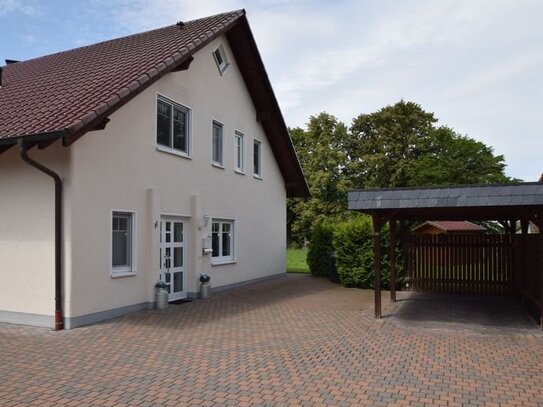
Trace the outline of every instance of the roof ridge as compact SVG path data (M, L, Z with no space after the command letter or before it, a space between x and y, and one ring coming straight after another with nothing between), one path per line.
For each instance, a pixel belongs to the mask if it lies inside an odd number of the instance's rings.
M171 24L165 26L131 34L126 35L89 44L56 52L35 57L26 60L22 60L17 63L20 66L28 62L32 62L47 58L78 51L88 48L130 38L141 37L148 35L151 33L172 28L177 24ZM219 13L210 16L197 18L192 20L184 21L185 25L194 23L223 16L232 15L236 14L238 18L246 14L245 9L239 9L228 12ZM9 66L9 64L0 67L5 68Z
M86 126L100 117L105 113L111 110L115 110L159 78L172 70L190 56L190 54L204 46L207 42L226 30L234 21L245 15L244 9L233 12L216 14L215 16L206 17L191 21L186 23L186 25L205 20L209 20L223 15L225 19L217 23L213 29L209 29L204 33L155 65L132 82L121 88L108 99L66 127L66 129L70 134L73 139L70 143L79 137L78 133L84 134ZM172 25L161 28L163 29L172 28ZM156 30L152 30L141 34L149 33ZM122 37L116 40L120 40L128 37Z

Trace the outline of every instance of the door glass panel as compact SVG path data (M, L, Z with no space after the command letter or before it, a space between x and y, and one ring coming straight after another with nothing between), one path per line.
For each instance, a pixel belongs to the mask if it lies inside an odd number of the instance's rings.
M171 291L171 289L169 283L166 287L166 290L169 294Z
M165 260L164 267L167 269L171 268L171 249L169 248L165 248L165 254L164 258Z
M174 256L174 260L173 262L174 266L172 267L183 267L183 247L175 247L173 250Z
M165 229L167 232L171 231L171 222L167 221L166 223L165 221Z
M168 243L172 242L171 241L171 233L169 232L168 231L165 235L165 241Z
M178 243L183 242L183 223L179 222L174 222L174 242Z
M174 273L173 289L174 292L178 292L183 291L183 273L181 272L176 272L178 273Z
M170 273L165 273L165 281L166 283L170 283L171 278L170 277Z

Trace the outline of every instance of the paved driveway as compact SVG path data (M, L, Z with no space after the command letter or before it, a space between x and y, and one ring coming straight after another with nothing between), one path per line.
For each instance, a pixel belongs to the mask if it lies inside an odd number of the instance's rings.
M414 328L389 321L373 321L372 292L343 288L321 279L293 275L217 296L213 299L172 306L166 311L145 311L89 327L60 332L4 325L0 327L0 406L174 406L197 405L204 406L371 405L506 405L543 406L543 338L538 334L483 334L466 330L447 330Z

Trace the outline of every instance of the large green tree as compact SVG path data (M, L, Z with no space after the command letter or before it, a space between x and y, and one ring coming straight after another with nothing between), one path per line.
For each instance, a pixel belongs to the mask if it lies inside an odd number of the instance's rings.
M348 135L347 127L335 117L326 113L320 113L319 115L310 117L306 130L299 128L290 129L290 133L311 192L311 198L306 200L300 199L290 199L288 205L288 228L291 239L299 241L309 237L314 224L335 217L343 219L348 215L346 208L346 191L349 186L343 174L342 169L347 158L345 152L344 145Z
M354 119L350 130L351 134L346 149L348 157L347 168L348 173L354 184L358 187L392 187L405 186L409 184L408 176L406 172L408 165L418 159L423 154L421 145L432 129L436 120L433 114L425 112L415 103L401 101L394 105L383 108L377 112L369 114L362 114Z
M346 165L350 180L358 187L398 187L490 183L506 182L510 179L504 175L505 164L503 155L495 156L491 147L468 137L462 136L447 127L436 127L437 120L432 113L425 112L418 104L402 100L394 105L388 106L374 113L361 115L354 119L350 130L351 134L346 150L348 161Z
M487 146L483 143L468 137L457 134L451 129L447 127L440 127L431 131L423 144L423 153L418 159L410 162L405 171L409 185L419 186L432 185L450 185L469 184L502 183L512 180L504 174L505 167L504 157L500 155L494 155L492 148Z
M350 129L332 115L325 113L310 117L307 130L296 128L291 130L291 136L309 185L312 196L309 200L293 199L288 202L288 229L291 240L301 240L309 238L314 225L325 220L344 220L351 215L346 208L346 191L350 188L375 188L495 183L510 181L504 172L505 164L503 155L494 155L493 149L483 143L457 133L447 127L439 127L434 114L424 111L417 103L403 101L387 106L374 113L360 115L354 119Z

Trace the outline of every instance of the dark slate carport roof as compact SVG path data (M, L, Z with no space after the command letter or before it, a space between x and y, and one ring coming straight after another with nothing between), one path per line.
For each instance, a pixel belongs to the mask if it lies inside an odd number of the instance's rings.
M422 188L409 188L354 190L348 192L348 209L369 213L380 213L400 217L404 219L445 219L449 220L488 219L529 219L543 210L543 183L521 183L497 185L476 185Z

